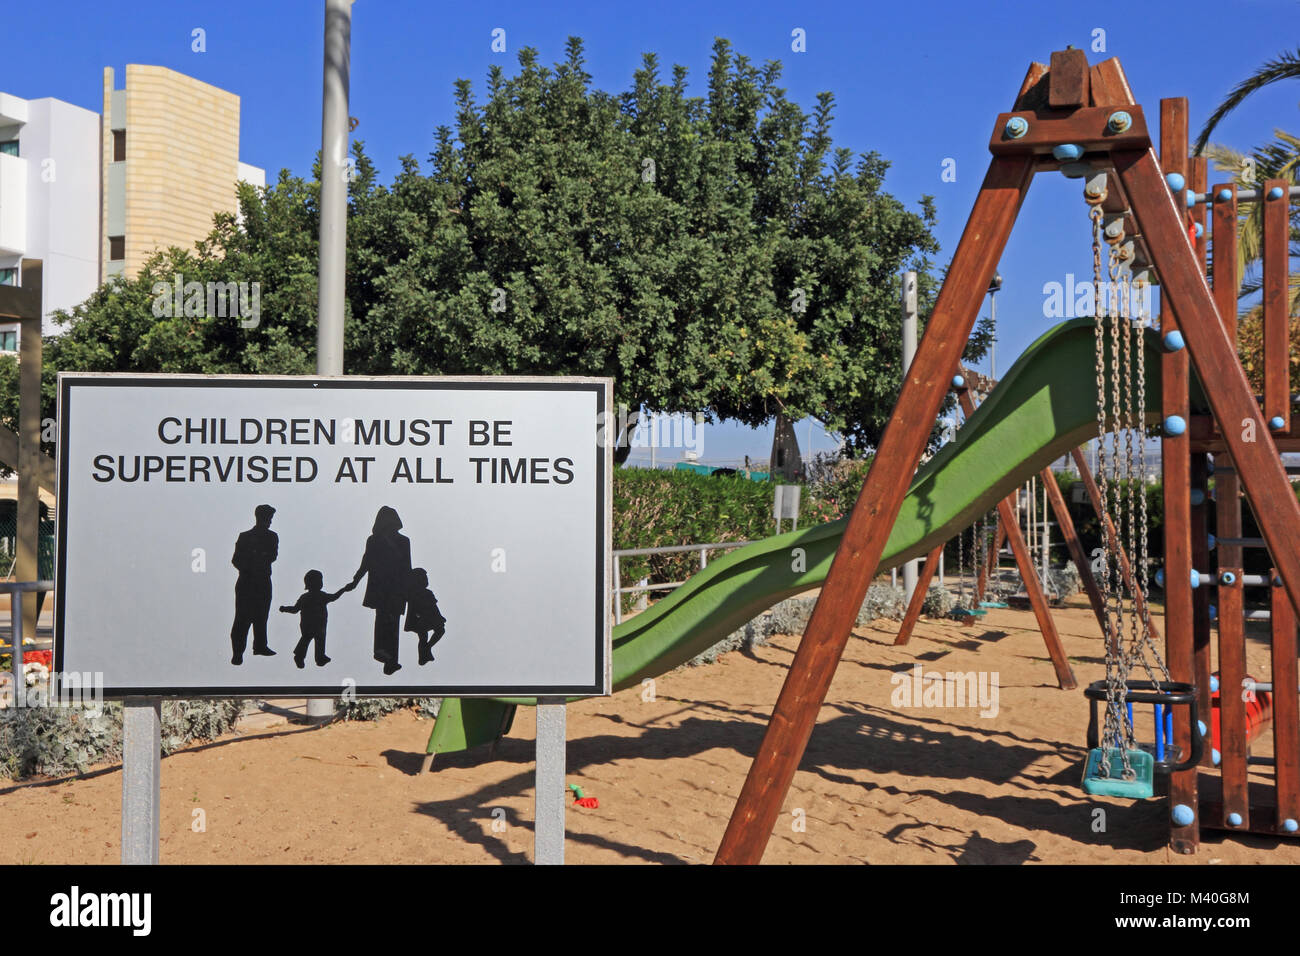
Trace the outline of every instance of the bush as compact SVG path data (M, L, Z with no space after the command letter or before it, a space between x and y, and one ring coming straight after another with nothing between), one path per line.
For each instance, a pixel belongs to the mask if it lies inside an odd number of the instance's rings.
M613 494L613 547L618 550L759 539L773 535L776 529L772 515L774 484L731 475L702 475L692 471L621 468L615 471ZM841 518L853 505L870 462L821 459L810 470L814 481L801 485L799 526L803 527ZM647 578L652 584L685 580L699 570L699 553L685 553L622 558L620 564L624 586ZM624 597L625 610L636 598Z
M83 773L92 765L122 759L122 707L118 702L105 703L100 713L61 707L34 707L10 708L0 711L0 778L15 779L36 775L58 777ZM161 751L168 755L195 740L211 740L232 729L242 709L241 700L171 700L163 702L161 720Z
M441 698L428 697L414 698L391 698L384 697L350 700L338 700L336 707L336 718L340 720L376 720L383 716L401 710L412 709L420 719L436 717L441 703Z

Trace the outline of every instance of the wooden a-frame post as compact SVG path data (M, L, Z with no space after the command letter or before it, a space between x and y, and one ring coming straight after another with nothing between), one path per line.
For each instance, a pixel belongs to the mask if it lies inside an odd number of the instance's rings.
M999 116L989 144L993 157L922 339L848 524L717 853L716 863L753 864L760 862L856 618L978 310L1036 170L1060 168L1050 154L1054 146L1074 143L1088 157L1113 167L1156 270L1201 381L1294 608L1300 608L1300 552L1289 546L1300 537L1300 509L1267 427L1198 265L1154 153L1141 109L1120 97L1129 93L1117 63L1109 76L1089 67L1081 50L1054 52L1052 69L1032 64L1012 114ZM1187 745L1193 729L1176 720L1176 744Z

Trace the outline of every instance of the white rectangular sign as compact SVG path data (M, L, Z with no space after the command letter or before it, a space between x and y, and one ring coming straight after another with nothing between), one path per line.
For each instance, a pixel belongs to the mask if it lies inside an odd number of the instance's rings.
M418 378L193 376L65 373L60 375L55 663L59 672L102 674L105 696L583 695L609 693L609 587L612 442L602 439L611 403L611 380L579 378Z

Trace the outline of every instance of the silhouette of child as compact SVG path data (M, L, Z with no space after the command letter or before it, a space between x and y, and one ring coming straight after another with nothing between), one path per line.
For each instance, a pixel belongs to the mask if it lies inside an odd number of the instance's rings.
M418 663L422 665L434 660L431 649L444 636L446 619L439 610L436 598L428 587L428 577L425 568L415 568L411 573L407 612L404 630L418 635Z
M355 583L350 584L331 594L323 591L323 574L315 569L308 571L304 577L305 591L293 606L280 606L279 610L284 613L301 613L300 622L301 638L294 650L295 662L300 669L305 667L306 654L311 645L315 643L315 662L319 667L328 664L331 659L325 655L325 644L328 616L327 605L355 587Z

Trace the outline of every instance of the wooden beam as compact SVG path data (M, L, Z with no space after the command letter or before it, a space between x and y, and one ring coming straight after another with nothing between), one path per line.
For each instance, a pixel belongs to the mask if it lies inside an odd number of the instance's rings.
M1276 828L1282 833L1286 819L1300 821L1300 686L1297 681L1297 623L1289 601L1279 587L1271 589L1271 679L1273 683L1273 725L1276 790ZM1270 577L1276 577L1276 571L1270 569Z
M1135 101L1119 60L1114 56L1093 66L1090 70L1090 104L1099 107L1132 105Z
M1151 144L1145 118L1140 106L1130 105L1123 108L1130 115L1130 125L1122 132L1109 132L1108 123L1115 110L1109 107L1085 107L1066 113L1047 113L1043 111L1015 111L999 115L989 141L990 152L994 155L1051 154L1056 146L1063 144L1076 144L1085 152L1101 152L1118 149L1132 150L1141 149ZM1012 118L1020 118L1027 126L1022 136L1012 136L1007 128Z
M877 454L850 516L832 564L715 858L716 863L756 864L760 862L862 603L950 383L952 369L956 367L1028 189L1034 167L1031 155L992 159L919 346L877 450Z
M976 601L984 601L989 578L998 566L1000 550L1006 540L1006 531L1000 520L986 561L980 571L976 584ZM1009 507L1013 507L1011 503L1015 493L1006 499Z
M1289 247L1289 180L1273 179L1265 182L1263 188L1266 198L1270 189L1282 189L1280 198L1263 200L1263 242L1262 283L1264 374L1264 418L1270 422L1275 418L1282 419L1282 427L1272 431L1276 434L1289 432L1291 428L1290 355L1290 328L1288 295Z
M918 575L916 585L897 636L894 642L894 646L902 646L907 644L919 619L924 602L928 593L929 585L937 570L939 559L943 549L943 544L939 544L929 553Z
M1086 53L1082 50L1074 49L1052 52L1050 59L1048 106L1054 109L1063 109L1087 106L1089 102L1090 89L1089 78L1089 66Z
M1187 432L1181 435L1163 435L1161 449L1165 520L1165 609L1166 663L1173 681L1193 680L1192 637L1194 623L1193 596L1190 580L1192 566L1190 474L1190 438ZM1188 177L1188 108L1186 98L1161 99L1161 171ZM1162 355L1162 417L1179 416L1185 420L1189 414L1189 359L1186 348ZM1193 769L1170 776L1170 804L1199 807L1197 770ZM1157 187L1169 198L1179 249L1187 249L1185 190L1170 191L1162 176ZM1170 846L1178 853L1193 853L1199 845L1200 816L1187 825L1170 824ZM1199 732L1188 720L1174 719L1174 745L1182 755L1191 752L1192 734ZM1162 294L1161 330L1167 333L1178 329L1182 318L1169 298ZM1163 284L1163 268L1149 241L1148 249Z
M1106 612L1101 593L1091 569L1091 563L1084 551L1064 498L1050 467L1043 470L1042 477L1049 501L1070 554L1080 575L1081 583L1100 626L1103 639L1107 638L1109 631L1106 619Z
M1033 111L1047 106L1048 98L1049 68L1047 64L1032 62L1022 83L1013 107L1017 111Z
M1211 192L1216 196L1211 213L1213 226L1213 259L1212 263L1213 297L1220 319L1235 348L1237 337L1237 304L1239 289L1237 254L1238 237L1237 232L1238 219L1235 183L1224 183L1212 187ZM1228 191L1232 197L1226 201L1221 201L1217 198L1221 191Z

